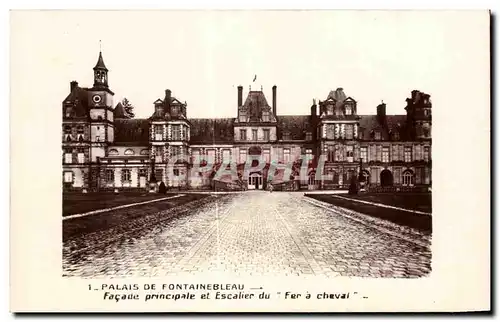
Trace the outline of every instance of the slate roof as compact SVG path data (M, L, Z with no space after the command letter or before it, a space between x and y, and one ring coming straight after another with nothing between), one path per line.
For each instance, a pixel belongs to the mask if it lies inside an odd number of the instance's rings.
M69 105L73 106L73 113L74 113L72 117L88 117L88 108L87 110L88 102L88 95L87 88L83 88L78 86L77 85L63 101L63 106L67 106ZM65 113L62 114L65 115Z
M306 136L306 131L311 131L310 120L311 117L308 115L279 115L277 117L278 135L278 139L283 139L283 133L289 132L290 136L290 140L304 140Z
M108 70L105 65L103 60L102 53L103 52L99 52L99 57L95 67L93 68L96 69L103 69L107 71L108 71Z
M401 141L406 137L406 115L386 115L385 120L386 120L385 124L380 122L377 115L359 115L360 128L360 132L362 135L363 140L370 140L372 137L372 131L380 131L382 139L387 140L391 139L389 133L399 133Z
M214 143L232 143L234 140L234 133L233 129L234 119L232 118L219 118L215 119L209 118L188 119L191 123L190 142L191 144Z
M135 143L139 145L149 145L149 119L116 119L114 122L115 127L114 134L115 143Z

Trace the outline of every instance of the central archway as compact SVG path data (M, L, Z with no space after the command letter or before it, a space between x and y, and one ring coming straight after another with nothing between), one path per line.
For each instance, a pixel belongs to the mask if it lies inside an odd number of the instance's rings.
M381 186L383 187L392 186L393 184L393 176L391 171L387 169L384 169L380 174L380 178Z

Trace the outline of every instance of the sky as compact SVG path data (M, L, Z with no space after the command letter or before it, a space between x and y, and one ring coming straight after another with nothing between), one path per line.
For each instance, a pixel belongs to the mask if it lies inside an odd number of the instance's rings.
M468 46L484 46L484 39L475 36L461 15L432 12L392 11L326 11L36 11L13 14L11 46L19 56L17 61L29 75L22 75L24 87L39 88L42 83L49 89L36 95L56 108L69 93L70 81L75 80L82 86L93 86L93 70L101 47L105 63L109 70L109 87L115 94L115 104L125 96L135 107L136 117L149 117L153 111L153 102L158 98L164 98L165 89L171 89L173 96L187 103L188 117L235 117L237 105L237 85L243 85L245 98L251 84L253 89L262 89L271 105L271 86L277 85L277 114L309 114L313 99L324 100L330 91L340 87L358 102L358 114L374 114L380 101L387 103L387 114L404 114L405 100L414 89L429 93L433 102L443 101L449 75L460 75L456 68L467 63L467 58L463 53L465 38ZM256 74L257 82L251 82Z

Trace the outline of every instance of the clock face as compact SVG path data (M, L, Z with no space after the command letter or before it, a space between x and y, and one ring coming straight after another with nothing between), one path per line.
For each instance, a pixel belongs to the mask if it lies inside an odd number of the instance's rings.
M101 96L97 95L94 95L92 98L93 102L98 103L100 103L102 99Z

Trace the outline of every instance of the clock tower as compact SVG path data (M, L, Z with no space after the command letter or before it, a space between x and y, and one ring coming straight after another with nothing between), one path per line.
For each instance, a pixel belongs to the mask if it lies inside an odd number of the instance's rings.
M91 162L96 162L98 157L105 157L107 154L107 146L114 141L113 106L113 99L114 93L108 88L108 70L104 63L102 52L99 52L98 60L94 68L94 86L88 90L88 97L91 146Z

